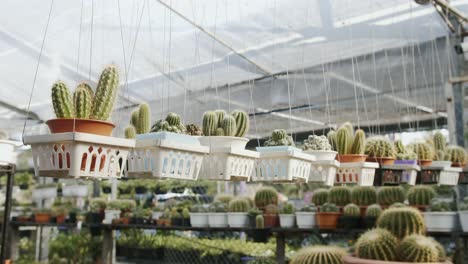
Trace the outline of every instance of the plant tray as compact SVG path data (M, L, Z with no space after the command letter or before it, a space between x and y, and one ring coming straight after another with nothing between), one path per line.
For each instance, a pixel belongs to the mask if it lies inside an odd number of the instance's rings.
M374 184L376 186L393 185L406 184L411 185L415 185L418 171L420 171L420 166L413 164L395 164L393 165L387 165L383 166L379 169L376 170L377 177L375 177Z
M127 176L130 178L168 178L188 180L195 180L198 178L204 157L208 152L208 148L200 145L197 139L191 136L178 134L169 132L158 132L141 135L137 135L136 144L135 148L130 151L128 159L128 167Z
M15 164L17 159L16 155L14 152L15 148L21 145L21 143L16 141L4 140L0 140L0 163L7 164Z
M360 186L372 186L374 182L375 173L375 169L379 167L379 163L367 162L353 162L351 163L341 163L335 178L335 184L356 184Z
M468 171L465 167L461 173L460 172L459 180L458 184L466 184L464 185L468 184Z
M463 168L451 167L425 166L427 167L422 167L420 172L418 175L417 183L424 184L436 184L441 185L456 186Z
M133 140L75 132L69 132L65 133L61 133L31 136L24 136L24 145L31 145L32 150L35 174L38 177L72 178L101 179L116 178L121 177L125 166L129 150L134 147L135 141Z
M333 186L334 184L335 178L337 171L340 166L339 162L335 160L331 160L327 161L326 160L322 160L320 161L315 161L311 162L311 167L309 177L309 182L319 182L323 183L327 186Z
M315 156L309 154L303 153L301 149L286 146L284 147L256 147L260 154L260 158L257 162L255 174L252 177L252 181L261 182L308 182L311 168L311 162L315 161Z

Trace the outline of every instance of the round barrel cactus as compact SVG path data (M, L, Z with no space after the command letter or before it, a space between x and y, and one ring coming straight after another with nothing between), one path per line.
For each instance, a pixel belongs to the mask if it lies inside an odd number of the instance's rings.
M382 212L382 208L377 204L373 204L369 206L368 206L366 210L366 216L378 218L381 214Z
M377 192L374 186L357 186L352 189L351 196L351 201L356 204L360 206L368 206L368 205L376 203L377 199Z
M329 196L329 202L332 203L336 204L338 206L344 206L349 203L351 202L351 190L349 187L345 186L335 186L330 189Z
M428 206L433 198L437 195L434 189L430 186L424 185L419 185L410 188L407 195L409 204L412 205Z
M329 192L329 190L327 189L318 189L314 191L312 197L312 203L314 203L316 205L320 206L327 202L328 202Z
M357 257L365 259L369 259L387 261L395 261L397 258L398 240L392 233L385 229L380 228L372 229L360 236L355 245L355 253Z
M310 247L304 248L297 252L291 259L290 264L314 264L318 263L335 264L342 264L344 263L342 259L346 254L345 250L341 248L332 246L312 246Z
M343 214L344 216L359 217L360 215L360 209L356 204L350 203L345 206L343 210Z
M229 212L246 212L249 210L250 206L248 201L244 198L237 198L230 201L228 207Z
M391 208L384 210L380 216L377 221L377 226L380 228L384 228L388 230L400 239L405 237L409 235L416 234L423 235L426 229L424 219L421 213L416 209L409 207L403 207L401 208Z
M277 191L273 188L269 187L263 187L256 192L254 198L255 206L259 208L263 208L270 204L277 205L278 203L278 195Z
M403 188L398 186L397 187L389 186L384 186L379 189L377 193L377 200L380 205L388 206L393 204L397 202L403 203L405 199L405 192Z
M439 262L439 252L435 243L433 239L420 235L411 235L406 237L401 241L399 249L401 261L410 262L424 263Z
M467 155L465 149L461 147L457 146L449 146L446 150L445 156L445 160L449 160L455 163L465 164L467 159Z

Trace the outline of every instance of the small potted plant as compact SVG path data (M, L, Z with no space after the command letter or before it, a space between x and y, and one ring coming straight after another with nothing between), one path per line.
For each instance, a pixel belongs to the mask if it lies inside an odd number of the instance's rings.
M164 206L160 205L158 205L154 207L152 211L152 217L151 217L154 222L156 222L164 213Z
M209 227L226 227L228 226L227 213L226 205L223 203L218 201L214 201L209 207L209 212L210 212L208 217Z
M264 217L262 214L258 214L255 218L255 223L254 230L248 231L248 233L252 238L254 242L262 243L266 243L267 242L269 237L269 233L268 229L265 229L265 226Z
M405 192L403 188L399 186L383 186L385 187L380 187L377 192L377 202L384 208L385 208L395 203L403 203L405 200Z
M248 217L247 213L249 209L250 206L247 200L243 198L237 198L230 201L228 207L228 214L227 212L228 219L228 223L229 227L239 228L248 226Z
M320 209L320 213L319 211L316 215L316 219L319 229L336 229L337 224L339 218L341 214L339 209L335 204L331 203L325 203Z
M433 150L429 144L424 142L419 142L421 143L413 143L408 146L408 147L411 151L415 153L418 159L418 164L421 166L430 166L432 163L434 155Z
M307 139L305 140L304 141L303 149L305 153L311 154L315 156L317 161L334 160L336 156L337 152L332 150L332 147L328 140L326 136L323 136L309 135Z
M24 173L16 173L14 177L15 184L18 185L21 190L27 190L32 182L32 176L31 174L27 172L22 172Z
M253 207L249 209L247 213L249 221L249 226L255 228L256 226L256 219L257 215L262 215L263 213L262 211L255 207Z
M81 212L80 208L76 207L72 207L69 212L68 218L68 222L71 223L76 223L77 221L77 219Z
M145 194L147 192L147 188L148 184L145 180L134 180L134 186L135 194Z
M459 204L458 211L459 218L463 231L464 232L468 232L468 197L465 197L463 201Z
M417 208L422 212L426 211L426 208L429 206L432 199L435 198L436 194L435 190L430 186L426 185L416 185L418 186L411 187L408 192L407 195L408 201L410 205Z
M393 165L395 158L395 152L393 144L386 138L381 136L375 136L367 139L365 145L365 149L364 153L368 156L366 161L372 162L376 162L382 165Z
M190 217L190 220L191 226L196 227L208 227L208 210L204 205L200 204L197 204L191 207Z
M320 188L322 189L317 189L313 192L312 197L312 203L316 205L319 211L320 206L321 206L327 202L328 202L329 196L329 190L328 189L324 189Z
M343 215L339 218L339 225L341 228L348 229L356 229L360 227L361 218L360 215L361 215L359 206L355 205L357 204L350 203L345 206L343 211Z
M335 186L330 189L329 196L329 202L333 204L334 204L340 208L340 211L342 211L342 207L343 207L351 202L351 198L352 192L350 187L344 186Z
M427 211L422 214L424 214L424 218L426 225L427 231L432 232L451 232L455 231L458 227L458 217L457 212L452 209L454 209L451 204L445 201L440 200L436 198L437 199L432 199Z
M262 187L255 193L254 202L256 207L261 210L264 210L266 206L271 204L276 205L278 204L278 193L274 188L270 187Z
M346 122L337 130L336 135L337 149L338 153L337 160L343 163L356 162L364 162L367 156L364 154L365 140L365 132L360 129L354 131L354 127L348 122Z
M36 209L34 214L34 218L36 223L50 223L51 221L51 211L50 209L42 208L40 209Z
M120 219L116 219L112 221L115 221L119 223L124 225L128 225L130 224L130 220L133 216L134 215L130 212L125 212L121 215Z
M165 208L167 209L164 209L164 213L156 220L157 225L160 226L170 226L170 216L171 212L169 208Z
M136 208L136 204L135 200L125 199L121 199L120 202L120 209L122 213L122 214L127 212L131 212Z
M382 212L382 208L377 204L372 204L367 207L366 213L364 217L363 218L363 224L366 229L370 229L375 227L376 223L376 222L378 218Z
M105 200L101 198L94 198L90 200L89 207L89 211L86 216L86 222L95 224L100 223L103 221L105 214L106 204L107 204Z
M362 216L366 215L366 211L368 206L377 202L377 192L374 186L357 186L352 188L351 195L351 202L359 206L361 211L361 216Z
M182 215L180 211L179 213L179 208L174 207L172 208L171 209L171 215L170 217L171 221L171 225L174 226L182 226Z
M448 146L446 150L445 155L445 159L451 161L452 163L452 167L461 167L461 168L465 167L467 158L467 154L464 148L463 148L459 146Z
M27 207L26 207L22 209L20 213L17 217L17 221L20 222L30 222L31 220L31 208Z
M132 190L133 186L132 182L128 181L119 181L118 188L119 194L122 195L130 194Z
M310 204L303 207L297 212L296 211L297 226L300 228L310 228L308 229L315 227L316 223L316 213L317 209L314 204Z
M286 203L281 207L279 217L280 222L280 226L283 228L290 228L294 227L295 223L295 209L292 203Z
M66 215L68 214L68 210L65 205L64 207L63 205L61 206L53 207L52 211L53 213L53 217L55 217L56 221L57 224L61 224L65 223Z
M266 206L263 214L264 218L265 227L269 228L274 227L278 227L279 225L279 219L278 212L279 214L278 206L273 204L270 204Z
M105 212L105 215L103 223L107 224L111 224L112 223L114 219L120 219L121 215L121 209L122 205L121 200L112 200L108 202L104 212Z
M450 167L452 164L449 157L446 156L446 152L447 144L446 140L442 133L438 130L434 135L432 139L432 144L434 156L434 159L431 165L433 166L440 167Z
M417 163L417 155L410 148L406 148L403 144L401 140L398 140L394 142L394 146L396 153L396 160L394 164L397 165L416 165Z

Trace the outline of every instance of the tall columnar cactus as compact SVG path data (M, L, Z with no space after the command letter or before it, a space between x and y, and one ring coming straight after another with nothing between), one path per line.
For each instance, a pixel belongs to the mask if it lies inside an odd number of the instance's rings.
M203 118L203 123L202 127L203 133L205 136L212 136L216 135L216 130L218 127L218 120L217 115L215 112L211 111L208 111L204 113Z
M59 81L59 82L54 83L53 87L52 88L52 101L54 110L57 118L74 118L74 112L72 100L70 93L65 83Z
M232 116L234 117L236 121L236 125L237 129L235 136L238 137L244 137L244 136L247 132L249 128L249 115L245 112L240 110L236 110L232 112Z
M331 130L327 133L327 137L330 144L332 148L332 150L337 151L338 151L337 136L337 132L333 130Z
M262 214L258 214L260 215L257 215L255 219L256 223L256 228L263 229L265 227L264 222L264 218Z
M327 202L328 202L329 192L329 190L325 189L318 189L313 192L312 201L315 205L320 206Z
M389 140L384 137L379 137L375 136L377 137L372 137L367 140L365 144L365 151L364 153L370 157L374 158L378 158L385 157L394 158L395 156L395 151L392 144L391 144Z
M351 203L349 204L348 204L344 207L343 212L344 216L360 217L360 208L355 204Z
M80 83L77 87L73 95L73 99L75 112L75 117L85 119L89 118L91 111L91 110L93 103L93 97L92 90L89 85L85 83Z
M103 120L108 120L112 112L116 96L118 92L119 84L119 75L117 69L114 65L112 65L105 68L101 74L96 90L94 100L93 108L90 116L92 119Z
M426 143L412 143L414 144L410 144L409 147L417 156L418 160L432 160L434 155L431 147Z
M429 263L435 262L439 262L439 253L434 241L430 238L420 235L410 235L405 238L401 241L399 249L400 254L400 260L406 262Z
M437 195L436 194L435 190L430 186L424 185L416 185L418 186L411 187L408 192L407 197L408 195L408 201L411 205L428 206L433 198Z
M329 202L335 204L339 206L344 206L349 203L350 203L351 199L351 190L349 187L343 186L335 186L330 189L329 198Z
M340 127L337 132L337 150L340 155L344 155L349 154L351 150L350 149L351 143L353 139L352 140L352 135L350 135L348 130L345 128L344 127Z
M405 192L403 188L398 186L384 186L379 189L377 193L377 200L380 205L388 206L398 202L399 203L403 203L405 199Z
M221 127L222 125L222 123L225 117L226 113L224 110L218 109L219 110L215 110L215 112L217 116L217 121L218 127Z
M382 208L377 204L373 204L369 206L368 206L366 210L366 216L371 217L377 218L381 215L382 211Z
M225 115L225 116L222 122L222 126L225 136L231 136L231 137L235 136L237 129L236 125L236 121L234 117L230 115Z
M261 208L271 204L277 205L278 203L278 195L277 191L273 188L269 187L264 187L260 189L255 193L254 201L256 207Z
M348 132L349 135L352 136L356 133L354 131L354 127L350 122L346 122L344 123L343 123L341 127L345 128Z
M355 132L354 139L351 149L351 154L364 154L365 146L365 133L363 130L359 129Z
M246 212L249 210L250 206L248 202L245 198L237 198L230 201L228 207L229 212Z
M398 140L394 142L395 150L397 154L405 154L407 151L401 140Z
M130 139L132 139L136 137L136 130L134 126L132 125L130 125L125 128L125 138Z
M346 254L345 250L341 248L333 246L325 246L319 245L321 246L313 246L302 249L295 254L291 259L290 264L317 264L321 263L325 264L342 264L344 263L342 259Z
M146 103L142 103L144 104L140 104L138 112L138 121L135 127L136 127L137 134L144 134L149 132L150 130L150 108L148 104Z
M377 192L374 186L357 186L352 189L351 197L351 201L356 204L362 206L368 206L368 205L376 203L377 199Z
M467 155L465 150L461 147L457 146L450 146L446 149L445 160L449 160L454 163L456 163L465 164L467 159Z
M388 230L398 238L401 239L409 235L416 234L423 235L426 229L424 219L421 213L417 209L410 207L403 207L401 208L391 208L384 210L380 216L377 221L377 226L380 228L384 228Z
M131 115L130 124L136 127L138 123L139 119L139 110L138 108L133 111L132 111Z
M443 134L439 131L437 131L434 135L433 140L435 152L437 160L444 160L445 156L446 142L446 140Z
M385 261L395 261L397 258L398 240L393 234L386 230L380 228L372 229L360 236L355 245L355 253L357 257L365 259L369 259Z

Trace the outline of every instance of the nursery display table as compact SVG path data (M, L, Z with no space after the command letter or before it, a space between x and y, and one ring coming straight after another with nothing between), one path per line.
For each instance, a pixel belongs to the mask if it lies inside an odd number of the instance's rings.
M423 166L418 174L417 181L418 184L436 184L440 185L457 186L458 182L461 171L462 173L462 168L454 167L432 166Z
M393 165L384 165L377 169L376 170L376 175L374 179L374 186L395 185L399 185L405 183L411 185L415 185L416 181L417 173L421 170L419 166L415 164L395 164Z

